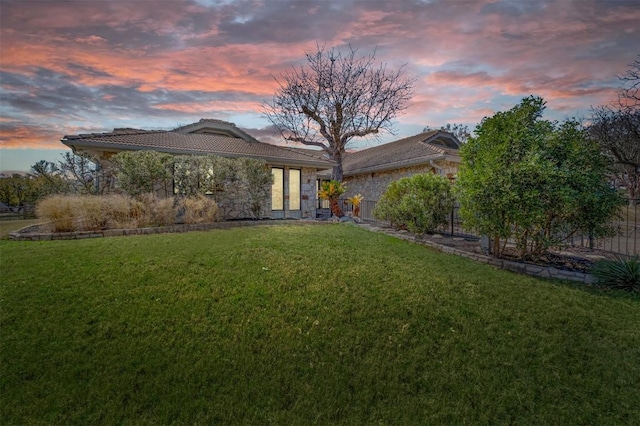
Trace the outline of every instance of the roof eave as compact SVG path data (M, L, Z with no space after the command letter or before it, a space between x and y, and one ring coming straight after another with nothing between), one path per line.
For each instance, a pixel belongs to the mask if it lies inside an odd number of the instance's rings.
M73 149L84 147L94 149L111 149L119 151L138 151L142 150L153 151L157 151L170 154L183 155L214 155L229 158L250 158L262 160L270 164L274 164L298 167L313 167L319 169L324 169L333 167L335 163L327 161L301 160L296 160L270 156L264 156L245 154L238 154L206 151L183 148L179 149L160 147L143 146L139 145L118 144L101 142L92 143L89 141L78 139L70 139L62 138L61 142ZM76 141L80 143L72 143Z
M360 174L393 170L400 168L417 166L428 163L429 161L446 160L452 160L459 163L460 157L442 154L437 155L433 155L421 157L407 161L402 161L360 168L361 169L347 170L344 171L344 176L352 176Z

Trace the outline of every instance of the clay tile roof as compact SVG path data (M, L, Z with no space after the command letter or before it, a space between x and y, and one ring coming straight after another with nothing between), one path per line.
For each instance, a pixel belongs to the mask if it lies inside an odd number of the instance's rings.
M343 166L345 176L386 170L422 164L426 163L430 160L441 159L447 157L458 157L458 149L459 143L452 134L435 130L426 132L370 148L345 154Z
M104 150L141 150L145 149L176 154L210 154L228 157L244 157L262 159L271 163L329 168L333 166L333 162L306 153L256 141L248 141L242 138L219 134L209 133L180 133L173 131L149 131L133 129L117 129L112 132L96 134L66 135L60 141L69 146L91 148L96 148Z

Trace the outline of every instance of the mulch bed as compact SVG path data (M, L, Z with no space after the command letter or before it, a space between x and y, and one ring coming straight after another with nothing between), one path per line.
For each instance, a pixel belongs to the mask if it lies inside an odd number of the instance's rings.
M551 251L535 261L529 260L524 262L546 267L554 267L561 270L574 271L588 273L597 258L606 258L605 254L587 248L577 247L567 247L560 251ZM418 239L426 240L472 253L483 254L481 249L479 239L470 237L459 237L447 235L435 234L433 235L426 235ZM502 258L518 262L522 262L517 256L515 252L515 248L507 247L506 252Z

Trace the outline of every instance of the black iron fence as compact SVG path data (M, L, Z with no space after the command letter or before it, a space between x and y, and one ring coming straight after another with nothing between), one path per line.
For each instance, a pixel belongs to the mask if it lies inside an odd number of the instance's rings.
M640 199L628 199L621 212L621 217L611 224L617 231L617 236L595 239L586 234L580 235L573 235L564 240L563 245L596 249L623 255L640 255ZM458 213L459 208L455 206L448 216L447 225L439 229L439 233L463 237L479 237L464 228L462 220ZM359 217L364 221L388 227L388 222L376 219L373 214L377 201L363 200L360 205ZM353 213L354 207L347 199L340 199L341 207L345 213ZM330 214L328 202L320 200L318 205L319 211L324 211L329 218Z

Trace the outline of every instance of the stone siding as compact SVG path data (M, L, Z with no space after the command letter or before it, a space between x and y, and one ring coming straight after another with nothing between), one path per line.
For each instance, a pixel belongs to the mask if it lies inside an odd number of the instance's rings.
M254 219L271 218L277 219L290 218L315 218L317 201L316 190L316 168L295 168L301 170L301 210L289 210L289 199L288 174L289 167L284 167L277 165L270 165L270 167L282 167L285 171L285 211L271 211L271 189L269 188L267 197L262 203L262 211L256 215L252 210L252 202L247 195L234 189L230 189L222 193L212 195L218 206L220 220ZM98 183L101 193L110 193L118 191L116 181L113 172L113 168L110 158L116 153L99 151L94 154L99 162L99 168L101 172L99 176ZM171 183L168 188L156 187L156 196L163 197L172 195L173 187Z
M372 201L378 201L391 182L420 173L436 173L445 176L455 176L459 164L447 161L435 161L436 169L428 164L402 168L386 171L360 174L351 176L346 176L343 180L347 187L347 191L344 197L350 197L357 194L362 194L365 200Z
M312 168L301 168L301 218L315 218L316 216L317 199L316 186L316 169Z

